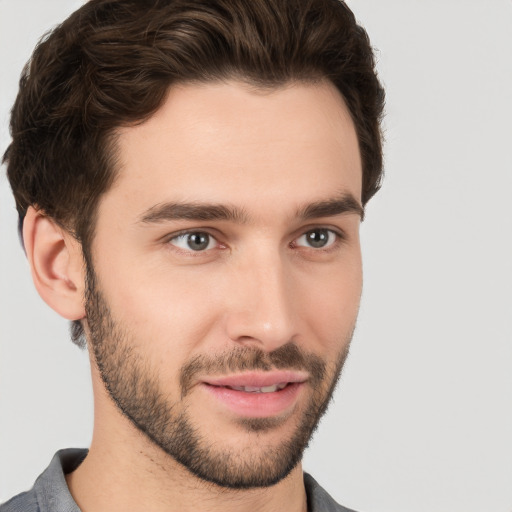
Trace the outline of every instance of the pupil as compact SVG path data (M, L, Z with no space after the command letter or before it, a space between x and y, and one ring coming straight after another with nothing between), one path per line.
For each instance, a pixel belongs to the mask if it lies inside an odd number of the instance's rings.
M309 244L313 247L318 248L325 246L328 241L328 234L327 230L316 230L308 233L307 236Z
M188 235L187 244L191 249L197 251L202 250L207 248L209 243L209 235L206 233L196 233Z

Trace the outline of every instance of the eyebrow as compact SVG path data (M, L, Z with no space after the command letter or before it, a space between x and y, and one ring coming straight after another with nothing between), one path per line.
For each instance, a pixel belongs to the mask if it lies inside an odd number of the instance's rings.
M352 194L346 193L340 197L331 199L324 201L320 201L309 204L299 210L297 216L305 220L324 217L337 216L337 215L354 213L358 215L363 221L364 217L364 207L356 200Z
M146 210L140 218L139 222L146 223L157 223L172 220L191 220L200 221L225 220L239 223L243 223L247 221L247 215L244 210L236 207L217 204L191 203L180 203L169 202L158 204Z
M138 222L148 224L177 220L206 221L229 221L242 224L248 222L248 216L246 210L231 205L199 203L166 202L152 206L141 215ZM364 209L351 194L345 194L340 197L312 203L298 209L296 215L299 219L306 220L323 217L335 216L348 213L354 213L364 219Z

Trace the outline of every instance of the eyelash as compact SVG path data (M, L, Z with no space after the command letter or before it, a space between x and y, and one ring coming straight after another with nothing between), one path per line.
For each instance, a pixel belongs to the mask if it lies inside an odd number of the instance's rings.
M215 248L223 249L225 246L217 240L215 236L206 230L195 229L176 233L166 239L166 243L173 246L177 251L192 257L203 255L207 252ZM314 227L304 232L293 240L288 246L292 248L302 247L313 250L316 254L322 252L326 253L337 248L346 238L343 232L325 227ZM327 246L318 247L314 247L306 245L300 245L296 242L305 236L317 232L327 232L328 236L333 236L335 240L329 241ZM207 247L201 250L196 250L189 248L180 247L172 242L182 238L187 244L187 237L192 235L205 235L209 238ZM216 247L208 248L213 239L217 243Z
M212 240L213 240L220 244L214 235L213 235L207 231L197 230L189 230L191 231L186 231L175 234L171 237L167 239L167 243L174 246L178 250L191 255L197 255L204 254L207 250L211 250L213 248L201 250L195 251L191 248L183 248L176 245L171 242L181 238L186 242L188 237L192 235L205 235L209 238L208 242L208 246L209 246Z
M294 240L290 245L293 247L304 247L312 249L316 251L322 251L327 252L332 249L336 248L339 244L344 238L343 234L338 231L328 228L320 227L316 227L305 232ZM302 238L315 233L321 233L319 232L326 233L328 237L327 242L328 245L319 247L315 247L304 245L300 245L296 242ZM331 236L335 239L330 240Z

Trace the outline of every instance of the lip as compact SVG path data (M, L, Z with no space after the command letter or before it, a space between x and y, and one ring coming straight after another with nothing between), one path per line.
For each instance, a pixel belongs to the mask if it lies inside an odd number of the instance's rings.
M211 386L239 386L265 387L285 382L290 383L304 383L308 378L308 374L304 372L292 371L271 371L267 372L247 372L219 377L207 377L200 380L205 383Z
M299 395L304 387L307 380L307 374L302 372L288 371L274 371L270 372L251 372L220 377L202 379L201 388L223 408L240 417L251 418L266 418L284 415L292 410L297 402ZM284 389L266 393L239 391L225 386L248 387L265 387L279 384L284 382L288 383Z

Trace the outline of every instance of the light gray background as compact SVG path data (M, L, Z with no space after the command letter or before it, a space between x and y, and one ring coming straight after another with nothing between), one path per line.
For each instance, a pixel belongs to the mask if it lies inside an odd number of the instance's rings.
M365 268L365 287L359 323L349 361L334 402L305 458L305 467L341 502L362 512L512 512L512 201L512 0L353 0L348 2L370 34L378 53L380 75L387 89L386 152L387 176L383 190L370 203L362 231ZM88 445L91 436L92 406L87 357L68 341L67 325L40 300L32 286L26 261L17 240L14 205L3 169L0 181L0 501L30 486L58 448ZM38 37L82 3L75 0L0 0L0 152L8 146L8 111L14 99L18 76Z

